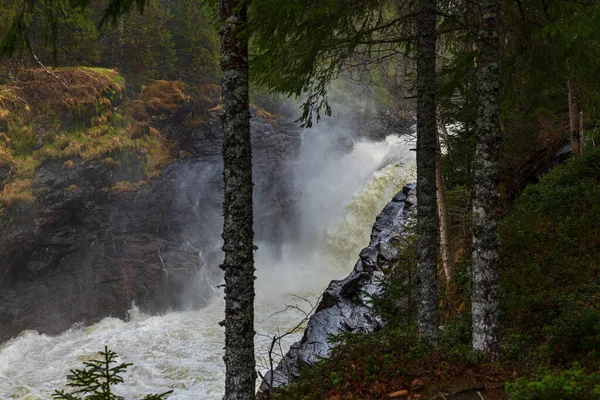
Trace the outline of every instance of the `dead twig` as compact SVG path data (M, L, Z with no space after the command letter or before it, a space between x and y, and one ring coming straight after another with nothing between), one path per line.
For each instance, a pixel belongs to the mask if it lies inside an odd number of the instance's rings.
M259 372L262 380L268 387L266 391L266 400L271 399L271 390L274 385L275 370L274 365L274 354L275 346L277 346L279 351L279 355L283 361L285 357L281 343L283 339L297 332L310 318L316 309L322 297L318 298L315 304L300 296L296 295L293 296L307 303L312 308L307 312L296 305L286 305L283 309L272 314L269 318L290 310L296 310L304 314L300 321L292 328L281 334L277 329L277 333L271 337L270 335L259 334L259 336L268 337L270 338L270 344L267 353L268 360L264 357L261 356L263 366L268 366L270 373L269 380Z

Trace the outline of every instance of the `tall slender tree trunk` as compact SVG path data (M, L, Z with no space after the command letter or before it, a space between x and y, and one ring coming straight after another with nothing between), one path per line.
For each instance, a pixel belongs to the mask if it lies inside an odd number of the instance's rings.
M222 103L222 121L224 176L224 202L223 207L224 223L223 234L225 258L221 267L225 273L225 354L224 358L226 369L225 400L247 400L254 399L256 377L254 347L254 280L252 192L253 188L252 177L248 77L248 52L247 41L238 36L239 31L247 21L247 2L236 0L221 0L220 6L221 24L219 34L221 41Z
M455 288L454 275L454 261L452 255L450 244L449 229L447 207L445 186L443 181L441 149L439 141L439 137L436 136L437 141L436 158L436 175L437 197L437 205L439 221L440 247L442 266L446 282L446 291L447 297L452 297ZM442 123L440 123L440 128L445 129Z
M584 128L584 120L583 111L580 110L579 115L579 128L580 148L580 153L583 154L584 152L585 147L586 143L586 138Z
M119 52L117 62L117 67L123 75L124 71L125 72L123 67L124 61L124 15L123 15L119 17L119 34L118 38L119 46Z
M580 118L579 109L571 80L567 81L568 90L569 112L569 119L570 135L572 147L572 151L573 155L579 155L582 151L582 147L580 133Z
M474 191L472 225L473 230L472 277L472 319L473 347L474 351L486 354L490 359L497 359L499 355L499 264L497 222L499 167L499 43L499 0L480 0L479 54L477 67L478 105L476 152L474 167Z
M436 0L419 0L418 30L419 42L417 68L417 223L418 245L418 262L417 269L419 285L418 318L419 334L424 340L435 343L438 335L437 246L436 174L436 140L437 136L436 117L435 82L436 73L435 68L436 55L435 51L436 41Z

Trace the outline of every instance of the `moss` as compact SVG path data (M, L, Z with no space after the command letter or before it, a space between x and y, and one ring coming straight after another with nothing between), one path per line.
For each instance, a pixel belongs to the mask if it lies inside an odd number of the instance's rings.
M147 118L149 113L172 113L179 105L192 99L180 82L159 81L146 87L138 100L125 104L119 103L124 87L124 80L113 70L94 68L53 69L54 77L41 70L27 70L19 78L19 86L0 85L0 167L9 175L2 184L6 186L4 197L6 204L32 200L33 195L30 189L37 165L48 159L60 161L65 169L75 168L78 163L90 161L101 161L135 180L145 180L159 175L161 169L178 157L178 149L145 122L137 121Z

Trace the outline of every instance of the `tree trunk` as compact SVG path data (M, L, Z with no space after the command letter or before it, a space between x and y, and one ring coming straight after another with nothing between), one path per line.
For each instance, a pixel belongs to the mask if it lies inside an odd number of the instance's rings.
M499 263L497 225L499 150L499 26L498 18L499 10L499 0L481 0L479 38L479 53L477 73L478 95L478 106L476 152L474 164L474 192L472 221L473 233L472 276L472 319L473 347L474 351L483 353L495 361L499 355Z
M425 340L435 344L438 334L437 254L437 221L436 198L436 140L437 136L436 117L435 82L436 73L435 68L436 56L435 52L436 40L436 0L419 0L418 29L419 41L417 70L417 223L418 245L418 263L417 268L419 287L419 299L418 318L419 334Z
M437 197L437 203L439 222L440 244L440 249L442 265L446 281L446 291L447 297L452 297L455 288L454 277L454 262L452 256L450 245L449 230L446 197L445 187L443 179L441 160L441 150L438 137L436 156L436 175Z
M122 71L120 71L121 73L125 72L123 67L124 63L124 17L123 15L119 17L119 35L118 39L119 43L119 53L117 61L117 68Z
M579 132L580 146L580 150L581 154L583 154L587 142L584 129L584 122L583 111L580 110L579 115Z
M569 112L569 117L570 135L572 146L572 151L573 155L577 155L581 154L582 150L580 134L580 128L579 126L580 122L579 109L574 92L573 86L570 80L567 82L568 90Z
M239 28L247 22L247 3L236 0L220 0L221 25L219 32L221 43L223 158L224 162L224 200L223 207L224 223L223 234L225 258L221 267L225 273L225 354L224 358L226 370L225 400L247 400L254 399L256 377L254 347L254 282L252 192L253 188L252 179L248 77L248 52L247 41L238 37Z

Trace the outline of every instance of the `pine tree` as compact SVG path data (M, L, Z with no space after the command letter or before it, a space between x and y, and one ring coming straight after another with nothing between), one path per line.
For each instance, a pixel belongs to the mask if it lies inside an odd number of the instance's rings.
M118 355L114 352L105 347L104 352L99 352L100 358L84 362L85 368L72 370L67 377L68 382L67 386L74 389L71 393L67 393L63 390L56 390L53 395L53 399L58 400L125 400L122 396L115 395L113 391L114 386L124 382L122 375L132 363L125 363L117 364ZM165 400L172 390L161 394L154 394L145 396L142 400ZM79 397L80 394L85 397Z

